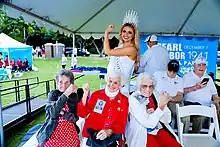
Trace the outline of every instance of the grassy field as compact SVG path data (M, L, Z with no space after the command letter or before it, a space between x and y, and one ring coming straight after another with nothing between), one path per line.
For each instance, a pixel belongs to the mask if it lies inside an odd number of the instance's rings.
M40 81L51 79L53 79L58 71L61 69L60 59L34 59L34 65L40 70L36 71L26 72L22 78L37 77L39 77ZM35 125L43 122L45 118L44 114L42 114L38 116L32 121L24 126L20 126L12 130L5 138L5 146L8 147L17 147L22 139L24 135L31 127ZM81 66L93 66L106 67L106 66L108 62L105 58L91 57L79 57L78 60L78 65ZM85 76L75 81L77 86L81 87L82 84L88 81L91 82L91 90L93 91L99 89L100 83L104 83L105 81L104 80L100 80L98 76ZM11 103L15 101L15 96L11 94L11 97L7 95L2 97L3 105L6 105ZM37 87L32 89L31 91L31 95L34 95L45 90L45 87L40 85ZM13 84L13 83L2 84L2 88L6 88L14 85ZM71 58L68 58L68 63L67 68L70 68ZM79 75L75 75L76 78ZM30 82L35 82L34 80Z
M61 59L34 59L34 65L40 70L36 71L26 72L22 78L39 77L40 81L48 80L54 78L57 72L61 69L60 60ZM87 57L82 57L78 59L80 67L81 66L95 66L106 67L108 61L103 58ZM104 81L98 78L98 76L85 76L76 81L76 85L80 86L84 83L88 81L92 82L91 89L95 90L99 88L99 83ZM1 97L3 106L5 106L9 104L14 103L16 98L15 93L11 93L13 94L3 96ZM45 84L40 84L42 85L36 85L32 86L31 91L31 96L34 96L39 94L45 91ZM2 88L3 89L14 86L14 82L10 82L10 83L1 84ZM24 86L20 88L21 99L25 99L25 95ZM71 67L70 66L71 58L69 58L67 68ZM29 83L35 83L37 79L33 79L29 81L31 82ZM25 84L26 80L20 82L20 85ZM6 92L11 92L15 90L10 90L12 91L8 91ZM79 76L80 75L75 75L75 77ZM46 96L41 96L44 97Z

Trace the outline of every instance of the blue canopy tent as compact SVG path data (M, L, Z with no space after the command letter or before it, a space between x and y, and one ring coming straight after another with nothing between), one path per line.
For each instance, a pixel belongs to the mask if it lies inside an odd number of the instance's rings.
M26 57L29 63L29 67L32 67L33 60L32 55L32 46L27 45L17 41L18 40L15 40L3 33L1 33L0 36L0 52L2 52L4 58L7 54L9 59L10 60L14 58L16 62L17 61L19 57L23 62Z

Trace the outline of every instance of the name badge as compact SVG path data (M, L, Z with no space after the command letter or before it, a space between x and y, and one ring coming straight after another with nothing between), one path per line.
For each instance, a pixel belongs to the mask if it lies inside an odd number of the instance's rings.
M96 103L95 107L93 111L97 113L102 114L104 107L106 103L104 100L102 100L98 99Z

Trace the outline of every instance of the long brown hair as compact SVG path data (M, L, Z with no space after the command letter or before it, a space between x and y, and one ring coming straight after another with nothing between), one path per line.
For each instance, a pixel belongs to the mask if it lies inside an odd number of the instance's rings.
M134 37L131 41L132 45L133 44L137 51L137 55L135 61L135 71L137 70L140 60L140 51L139 42L140 44L139 39L139 34L137 29L135 25L134 24L126 23L121 27L119 37L119 44L123 44L124 42L121 35L124 28L124 27L128 26L128 27L132 28L132 29L134 33Z

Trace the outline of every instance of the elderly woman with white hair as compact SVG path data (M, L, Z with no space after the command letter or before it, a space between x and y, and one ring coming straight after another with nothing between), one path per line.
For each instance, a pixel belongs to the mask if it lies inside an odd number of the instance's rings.
M108 73L107 78L107 84L105 89L98 90L92 93L91 97L89 99L83 98L78 105L78 115L81 117L86 118L82 134L83 138L82 147L92 146L99 147L107 147L105 146L111 147L116 146L116 140L120 140L121 134L123 134L125 129L127 120L128 112L128 98L120 92L120 88L122 84L122 79L123 75L121 73L114 71Z
M141 73L137 78L137 90L129 98L129 113L127 125L125 133L126 138L128 147L171 147L169 146L175 147L179 147L181 146L178 142L174 132L171 129L168 124L170 123L171 119L171 114L166 104L170 101L170 97L168 93L164 92L158 96L153 94L155 83L151 75L146 73Z

